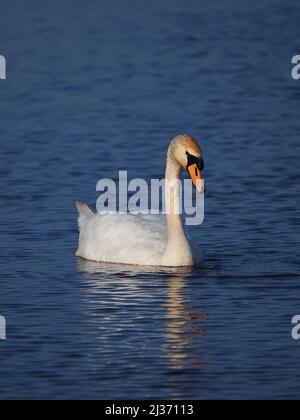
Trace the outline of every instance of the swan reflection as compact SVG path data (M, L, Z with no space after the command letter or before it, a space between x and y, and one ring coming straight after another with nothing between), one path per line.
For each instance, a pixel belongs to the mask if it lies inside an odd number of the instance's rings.
M206 334L205 325L207 314L201 302L198 301L192 302L193 298L191 295L185 296L187 285L187 279L189 272L185 276L181 275L173 276L169 279L168 283L166 307L166 327L164 335L164 341L163 348L165 352L165 356L169 359L170 363L173 368L180 369L186 368L190 366L202 365L203 361L201 346Z
M125 365L132 356L142 356L146 348L153 356L153 364L160 366L168 375L167 386L174 392L178 388L177 375L172 375L172 371L187 376L190 382L198 369L203 367L204 362L206 339L206 324L207 314L202 302L198 297L199 288L197 284L190 284L195 281L195 276L191 277L193 269L129 266L94 262L78 259L78 269L82 274L82 279L84 286L84 299L93 322L101 332L101 338L105 337L106 347L111 346L110 351L117 355ZM112 333L118 327L120 342L111 341ZM145 368L136 358L135 363L137 369ZM161 372L152 372L150 376L154 380ZM99 352L107 350L102 347Z

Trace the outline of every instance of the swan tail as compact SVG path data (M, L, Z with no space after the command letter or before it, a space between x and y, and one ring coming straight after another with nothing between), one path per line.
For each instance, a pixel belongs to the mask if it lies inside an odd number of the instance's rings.
M85 223L94 215L93 211L85 204L80 202L76 202L76 205L79 215L78 221L79 231Z

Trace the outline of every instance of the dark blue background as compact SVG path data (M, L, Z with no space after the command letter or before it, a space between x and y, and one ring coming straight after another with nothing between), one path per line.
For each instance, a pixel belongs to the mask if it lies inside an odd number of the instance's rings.
M300 398L300 343L291 340L291 317L299 312L299 181L300 83L291 79L291 59L299 50L300 5L297 1L238 1L160 0L62 1L41 2L12 0L2 3L0 21L0 53L7 58L7 81L0 81L0 230L0 313L8 319L8 340L0 343L0 398ZM119 169L128 169L131 177L144 175L147 179L163 175L166 149L170 138L185 131L199 139L205 154L206 165L205 176L208 188L205 225L188 230L192 240L205 254L203 265L191 271L165 271L84 263L74 257L78 238L74 203L78 199L94 204L97 197L95 186L100 177L116 177Z

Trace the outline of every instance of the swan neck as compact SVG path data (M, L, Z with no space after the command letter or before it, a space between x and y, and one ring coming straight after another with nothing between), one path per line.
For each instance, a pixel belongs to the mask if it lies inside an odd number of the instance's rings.
M165 197L168 231L168 241L166 249L162 259L163 265L178 266L189 266L193 265L193 259L191 249L184 230L181 213L181 189L180 182L181 166L175 158L174 153L172 153L172 147L170 147L168 157L166 171L166 178Z
M181 165L177 161L174 156L171 149L169 149L166 171L166 182L165 195L166 209L168 229L168 235L169 243L173 242L179 245L184 245L187 241L182 221L181 200L181 184L180 186Z

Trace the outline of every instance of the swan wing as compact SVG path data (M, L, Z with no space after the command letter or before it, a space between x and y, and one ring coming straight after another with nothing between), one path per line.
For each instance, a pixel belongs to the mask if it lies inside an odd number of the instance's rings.
M155 264L166 248L167 240L166 218L160 215L150 216L124 214L104 215L95 214L91 215L86 208L82 208L82 212L79 217L80 221L80 234L79 247L77 255L89 260L127 264L144 265Z

